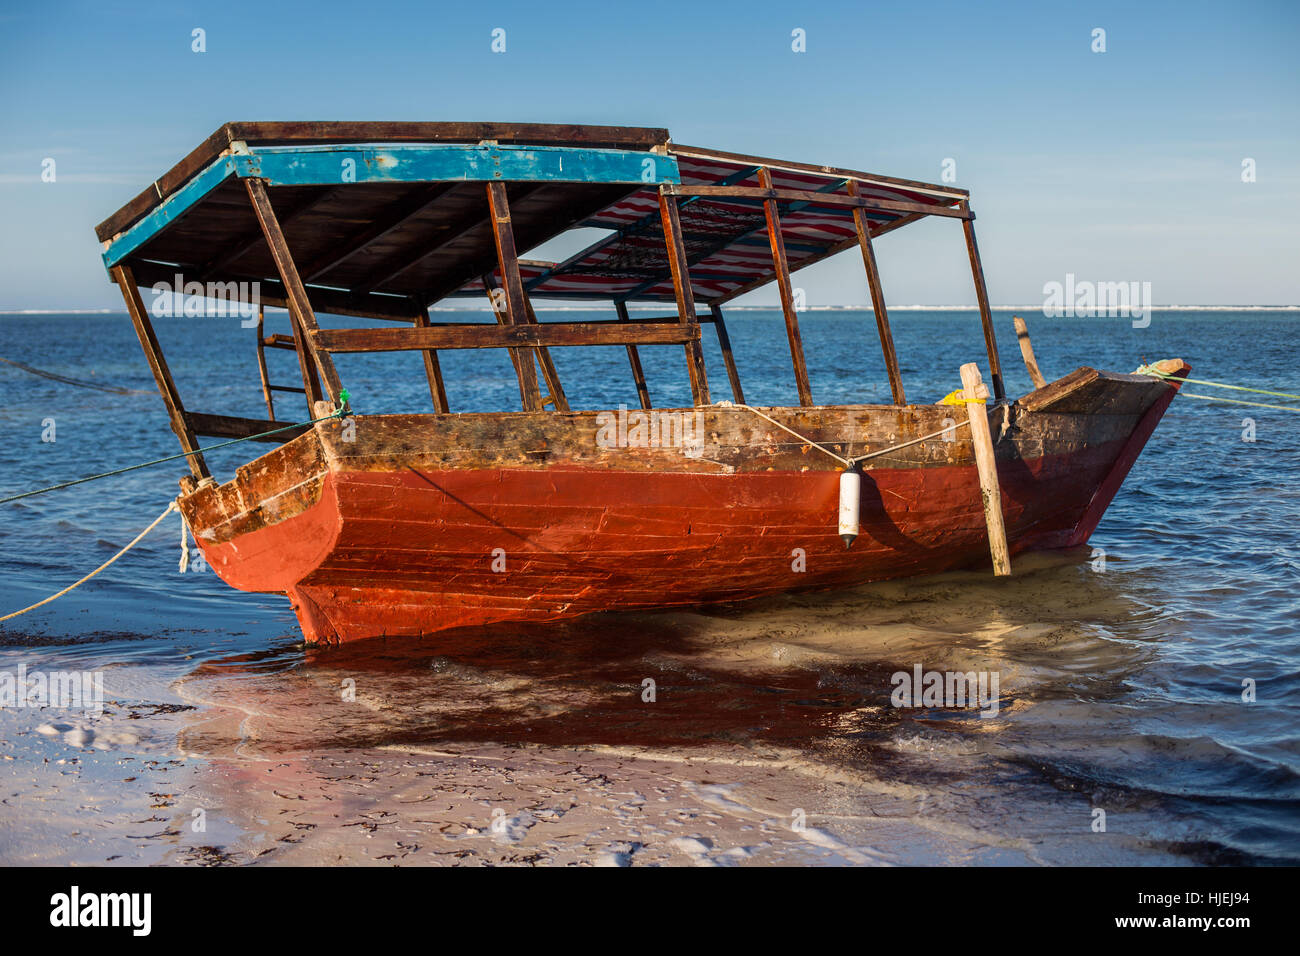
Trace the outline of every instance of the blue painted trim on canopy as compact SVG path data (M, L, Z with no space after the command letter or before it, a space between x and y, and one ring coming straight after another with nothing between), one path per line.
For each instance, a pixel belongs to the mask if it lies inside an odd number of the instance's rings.
M270 186L343 185L348 183L471 181L530 181L642 185L679 184L680 177L676 158L663 154L611 149L461 145L269 147L253 148L248 152L221 157L168 197L165 201L110 242L102 255L107 269L117 265L167 227L232 175L265 179Z
M610 149L461 145L416 145L406 146L253 147L239 175L265 178L270 186L337 185L353 182L527 181L656 185L681 182L676 159L665 154Z
M106 268L110 269L122 261L177 219L238 170L238 156L225 156L212 163L145 216L109 243L102 255Z

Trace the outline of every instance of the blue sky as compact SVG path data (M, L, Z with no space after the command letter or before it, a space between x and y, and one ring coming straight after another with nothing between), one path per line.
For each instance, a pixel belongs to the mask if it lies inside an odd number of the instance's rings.
M1255 3L738 3L321 3L306 4L73 3L9 6L0 21L0 309L121 308L103 271L92 228L225 121L269 119L510 120L666 126L680 142L939 182L944 159L956 160L957 184L970 189L992 301L1009 305L1041 302L1043 285L1073 272L1079 279L1150 281L1156 303L1296 304L1300 295L1300 3ZM934 219L891 234L877 244L890 303L963 304L974 301L958 224ZM810 305L866 303L860 258L849 254L797 274ZM491 52L491 30L506 29L506 53ZM736 304L775 303L775 290L765 289ZM205 29L207 52L191 52L191 30ZM56 160L57 181L41 182L41 163ZM795 27L806 31L806 53L790 49ZM1094 28L1105 29L1106 53L1092 52ZM1240 179L1245 158L1255 159L1256 182Z

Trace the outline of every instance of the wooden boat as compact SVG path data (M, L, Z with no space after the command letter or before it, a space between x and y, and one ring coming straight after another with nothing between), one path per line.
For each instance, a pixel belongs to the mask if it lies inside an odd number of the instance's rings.
M97 229L109 273L121 291L192 473L182 478L181 511L212 568L236 589L287 594L308 642L330 642L510 621L548 621L602 610L704 604L987 564L1003 536L1008 554L1086 543L1189 369L1177 358L1154 364L1161 377L1082 369L1044 383L1021 336L1038 389L1012 402L1006 394L967 192L945 186L678 145L661 129L462 123L229 123ZM872 246L877 237L929 215L959 220L964 230L987 349L992 404L907 404ZM257 345L296 351L311 424L278 421L262 361L267 421L187 410L157 343L139 288L179 277L289 310L293 336L257 335ZM816 405L806 368L789 274L852 247L862 255L893 400L891 405ZM755 409L746 405L721 306L735 297L774 280L780 292L799 406ZM433 411L377 416L350 407L335 355L390 350L421 352ZM625 345L641 408L572 410L549 353L553 347ZM521 410L456 414L442 378L439 352L465 348L508 349L517 374ZM681 344L694 403L692 408L654 409L638 348ZM199 435L281 442L221 484L211 476L198 442ZM539 321L530 302L543 298L613 302L617 321ZM560 263L521 260L516 253L584 225L609 233ZM427 310L440 299L488 295L496 321L435 323ZM714 402L700 343L705 324L718 336L732 398ZM323 328L316 312L395 322L392 327ZM628 301L671 302L668 318L632 319ZM852 549L842 544L835 512L842 506L858 511ZM983 419L992 429L985 472L978 469ZM848 500L840 491L845 471L861 476Z

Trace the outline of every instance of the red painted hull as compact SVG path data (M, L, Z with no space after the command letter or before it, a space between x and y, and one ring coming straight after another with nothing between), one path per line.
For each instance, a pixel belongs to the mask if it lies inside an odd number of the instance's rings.
M765 447L758 441L754 467L618 467L618 459L595 466L578 461L491 467L437 467L419 456L325 455L318 487L292 508L286 492L256 505L285 514L246 529L229 530L254 512L242 491L238 503L222 503L226 523L206 531L201 508L186 508L211 566L235 588L288 593L308 641L335 642L382 635L422 635L453 627L508 621L559 619L613 608L647 608L737 600L796 590L832 588L988 563L989 553L977 474L957 442L917 460L869 469L862 482L861 535L848 551L837 536L838 470L832 461L771 470L761 465ZM1085 441L1070 438L1066 415L1046 416L1039 432L1028 429L998 455L1003 506L1012 552L1065 547L1086 542L1174 394L1169 386L1150 402L1091 429Z

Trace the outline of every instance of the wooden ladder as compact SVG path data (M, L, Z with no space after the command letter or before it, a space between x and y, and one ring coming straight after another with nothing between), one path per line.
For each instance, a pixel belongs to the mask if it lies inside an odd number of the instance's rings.
M273 392L287 392L307 395L307 388L276 385L270 383L266 358L266 348L285 349L297 352L298 347L294 336L279 334L264 335L264 309L259 307L258 320L256 328L257 348L257 358L262 390L267 408L269 421L275 421L273 398Z

